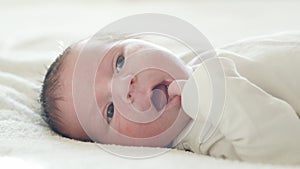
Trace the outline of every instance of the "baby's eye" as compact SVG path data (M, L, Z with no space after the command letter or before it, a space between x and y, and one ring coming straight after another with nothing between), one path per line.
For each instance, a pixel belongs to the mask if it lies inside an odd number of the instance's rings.
M114 115L114 106L112 102L108 107L107 110L107 121L109 124L112 119Z
M116 63L116 68L117 72L120 72L123 66L125 61L125 57L123 55L119 55L121 56L118 56Z

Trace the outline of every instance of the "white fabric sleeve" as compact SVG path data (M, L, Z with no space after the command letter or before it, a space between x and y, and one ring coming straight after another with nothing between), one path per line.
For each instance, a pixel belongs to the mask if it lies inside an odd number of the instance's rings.
M224 69L225 83L225 99L223 113L214 135L204 143L200 143L199 151L212 156L236 159L245 161L264 162L285 164L300 164L300 121L294 109L288 103L269 94L239 74L236 69L235 64L231 59L218 57L221 62ZM201 96L201 91L205 91L205 89L196 89L197 86L203 86L204 81L197 71L203 71L203 69L196 69L192 76L192 80L188 80L187 85L189 87L184 87L182 96L183 101L182 103L185 111L198 111L190 114L199 113L200 116L207 117L207 111L202 111L198 104L192 101L198 99L189 99L194 95ZM212 104L207 100L199 105L208 107Z

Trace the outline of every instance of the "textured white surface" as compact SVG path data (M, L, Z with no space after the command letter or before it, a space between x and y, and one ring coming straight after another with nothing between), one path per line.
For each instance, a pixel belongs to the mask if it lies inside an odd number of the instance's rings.
M0 168L122 168L225 168L283 168L279 166L275 166L235 162L211 158L181 151L173 150L163 155L153 158L141 160L126 159L111 155L92 143L85 143L63 138L53 134L39 116L39 105L37 101L41 84L46 68L61 51L59 42L64 42L65 46L73 42L88 36L107 24L124 16L145 12L159 12L174 15L186 20L194 25L208 37L215 46L254 35L267 34L280 31L299 30L300 26L298 19L300 15L298 8L300 3L292 0L286 1L239 1L235 0L225 1L173 1L169 0L161 1L156 0L147 2L130 0L126 1L96 1L92 0L75 2L69 1L39 1L31 0L27 1L3 0L0 3L0 18L1 22L0 43ZM138 150L143 148L128 148L128 151Z

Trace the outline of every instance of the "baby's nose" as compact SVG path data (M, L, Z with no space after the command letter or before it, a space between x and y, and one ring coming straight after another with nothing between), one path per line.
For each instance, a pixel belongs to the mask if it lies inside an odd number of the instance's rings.
M140 111L144 111L148 110L151 106L150 98L151 90L150 88L147 88L147 86L143 85L137 81L136 82L136 77L135 77L131 80L130 85L128 95L127 97L134 108Z

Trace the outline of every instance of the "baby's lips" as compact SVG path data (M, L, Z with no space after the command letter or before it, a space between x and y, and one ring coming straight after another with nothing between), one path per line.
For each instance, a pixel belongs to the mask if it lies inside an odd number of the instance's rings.
M186 80L175 80L171 82L168 88L168 93L170 97L174 96L178 95L176 96L181 96L181 94L183 87L186 82Z

